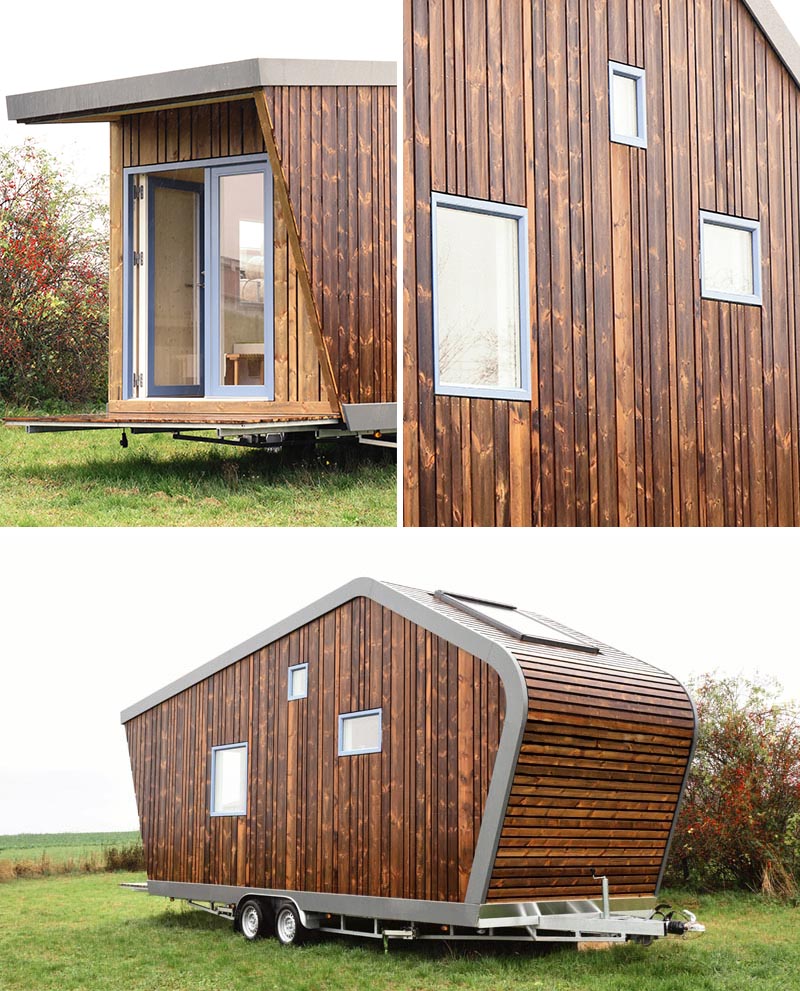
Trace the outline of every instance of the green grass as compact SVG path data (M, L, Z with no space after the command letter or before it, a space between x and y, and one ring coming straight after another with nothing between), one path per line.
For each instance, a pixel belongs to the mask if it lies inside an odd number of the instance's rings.
M0 902L0 990L41 991L188 989L227 991L260 989L342 991L364 988L399 991L437 989L590 991L782 991L799 986L800 942L797 937L800 910L752 896L719 896L688 900L710 929L703 937L662 940L650 947L627 945L585 954L561 947L546 955L534 950L471 944L451 945L394 944L386 956L378 943L328 936L301 948L282 949L274 939L250 944L232 932L231 924L175 903L120 889L119 881L141 879L140 875L103 874L16 881L3 886Z
M0 526L394 526L396 521L396 472L394 451L355 445L351 442L326 442L304 458L288 451L273 453L174 441L167 435L129 435L130 447L121 449L118 431L26 435L22 428L0 427Z
M0 835L0 860L8 860L14 862L25 860L40 860L45 854L54 865L69 860L78 860L112 846L122 846L136 842L139 838L138 831L125 832L77 833L35 834L31 833Z

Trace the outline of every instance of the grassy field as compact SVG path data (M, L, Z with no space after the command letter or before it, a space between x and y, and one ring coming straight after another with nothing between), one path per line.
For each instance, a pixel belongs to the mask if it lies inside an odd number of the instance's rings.
M122 450L118 431L26 435L22 429L0 426L0 526L394 526L396 521L396 472L394 451L329 441L304 458L290 452L273 453L173 441L168 435L129 436L130 446Z
M141 880L141 875L102 874L17 881L4 885L0 908L0 988L4 991L67 991L101 988L105 991L149 989L207 989L211 991L250 991L254 988L313 991L347 991L364 988L399 991L450 989L577 991L779 991L797 987L800 970L799 909L742 895L683 899L681 903L695 908L710 930L702 937L663 940L647 948L631 944L600 952L578 953L562 946L550 953L487 946L394 944L386 956L379 944L325 937L302 948L283 949L273 939L250 944L233 932L229 923L186 907L119 888L120 880Z
M97 853L110 846L121 846L136 842L139 838L138 831L126 832L34 834L29 833L0 835L0 861L5 860L16 862L23 860L39 860L44 854L54 865L72 859L76 860Z

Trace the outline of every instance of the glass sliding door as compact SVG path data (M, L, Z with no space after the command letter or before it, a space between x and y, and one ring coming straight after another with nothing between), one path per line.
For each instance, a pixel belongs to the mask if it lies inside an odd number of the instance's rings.
M202 184L172 178L152 177L148 185L149 212L148 221L149 244L148 261L149 304L148 309L148 394L155 396L203 396L204 271L203 250L204 246L203 227L204 198Z
M241 166L212 169L212 209L214 218L211 245L214 273L212 296L214 351L209 373L215 393L261 396L270 396L273 382L271 329L272 303L272 226L271 177L265 168L256 169Z
M123 375L126 398L170 397L273 398L274 380L273 199L272 174L265 156L243 156L236 159L208 159L177 165L160 165L126 169L125 230L126 243Z

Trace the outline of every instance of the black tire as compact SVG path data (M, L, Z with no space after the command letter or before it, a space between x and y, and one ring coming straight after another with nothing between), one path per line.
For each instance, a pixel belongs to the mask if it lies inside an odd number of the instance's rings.
M241 933L247 940L252 941L263 938L269 934L270 922L269 914L260 900L255 898L247 898L238 905L233 927Z
M299 945L307 939L310 931L302 925L297 909L293 903L285 902L278 907L275 918L275 933L279 942L284 946Z

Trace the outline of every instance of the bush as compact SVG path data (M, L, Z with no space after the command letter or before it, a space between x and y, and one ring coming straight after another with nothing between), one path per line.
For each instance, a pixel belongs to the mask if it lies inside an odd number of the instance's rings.
M109 847L104 849L104 866L106 871L125 871L132 872L145 870L145 863L143 846L141 842L134 842L120 847Z
M691 884L710 890L730 888L750 889L783 896L796 896L800 882L800 714L795 706L779 701L778 687L745 679L706 677L691 685L700 721L698 745L675 834L666 879L671 884Z
M0 399L12 405L30 406L102 404L106 397L108 311L108 209L58 170L56 162L47 152L28 141L24 146L0 149Z

